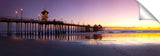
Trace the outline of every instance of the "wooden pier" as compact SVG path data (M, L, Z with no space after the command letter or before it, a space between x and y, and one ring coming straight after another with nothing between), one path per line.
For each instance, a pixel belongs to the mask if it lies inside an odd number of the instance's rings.
M40 35L43 34L41 35L46 34L50 35L53 34L68 34L82 32L86 32L86 30L94 28L90 26L89 28L87 25L81 25L75 24L65 23L61 21L54 21L56 20L50 21L44 21L29 19L21 19L9 18L5 18L1 17L0 20L0 22L4 22L7 23L7 34L10 34L8 35L12 34L12 30L13 26L12 28L13 24L11 23L15 23L16 29L16 34L33 34L37 35L36 34Z

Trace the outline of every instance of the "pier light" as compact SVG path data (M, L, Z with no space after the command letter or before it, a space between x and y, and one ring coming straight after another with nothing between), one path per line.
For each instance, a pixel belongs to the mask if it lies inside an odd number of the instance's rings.
M38 14L38 17L40 17L40 14Z
M16 19L17 19L18 10L17 12L17 10L15 11Z
M38 20L40 20L40 14L38 14Z
M23 11L23 8L21 8L21 11Z
M18 11L16 9L15 14L18 14Z

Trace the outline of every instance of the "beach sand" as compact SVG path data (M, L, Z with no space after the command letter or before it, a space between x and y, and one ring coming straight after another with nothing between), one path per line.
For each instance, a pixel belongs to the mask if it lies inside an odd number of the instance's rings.
M142 44L131 43L133 42L124 41L122 41L127 39L119 40L114 39L107 40L88 40L90 39L82 40L69 41L65 40L66 41L60 40L40 40L26 39L15 37L0 37L0 56L160 56L160 44L155 43L151 42L150 43L138 42ZM135 39L131 38L133 39L131 40L137 40ZM125 42L129 42L127 43L125 45ZM119 43L119 42L123 42L124 43ZM111 36L114 38L116 37ZM109 37L107 38L109 39Z

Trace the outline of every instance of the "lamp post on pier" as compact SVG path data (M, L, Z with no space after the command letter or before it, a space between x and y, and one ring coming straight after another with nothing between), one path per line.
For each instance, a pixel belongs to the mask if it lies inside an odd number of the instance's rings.
M19 9L21 10L21 19L23 19L22 14L23 16L23 8Z
M60 17L60 18L63 23L63 16Z
M23 16L22 18L23 12L23 8L19 9L21 10L21 35L22 33L22 24Z
M16 21L16 34L18 34L18 25ZM15 10L15 15L17 20L17 16L18 12L19 11Z
M38 19L40 22L40 14L38 14Z
M15 11L16 19L17 19L18 10L17 12L17 10Z

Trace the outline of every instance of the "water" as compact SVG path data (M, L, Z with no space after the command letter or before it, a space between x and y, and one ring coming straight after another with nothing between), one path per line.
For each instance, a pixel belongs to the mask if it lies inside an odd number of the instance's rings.
M70 34L60 35L43 35L37 36L39 35L13 35L9 37L0 37L0 46L1 44L0 52L0 56L160 56L160 37L160 33L106 33L106 31L102 31L100 32L81 33ZM5 34L1 34L1 36L6 36Z

